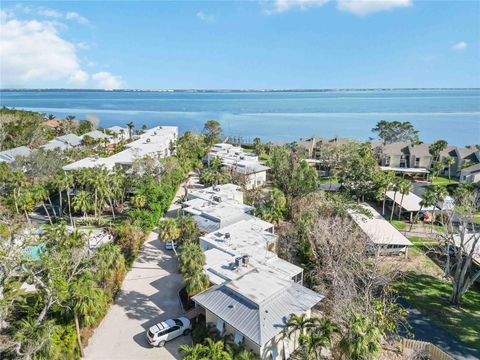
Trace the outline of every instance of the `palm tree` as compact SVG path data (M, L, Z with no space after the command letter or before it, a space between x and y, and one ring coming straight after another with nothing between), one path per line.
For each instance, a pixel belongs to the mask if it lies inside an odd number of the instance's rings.
M297 333L299 333L299 341L302 336L306 335L306 331L308 327L312 325L312 320L306 316L306 314L297 315L295 314L291 314L287 323L285 336L290 337L295 333L295 343L297 340Z
M409 194L413 189L413 186L411 182L407 180L403 179L399 182L398 189L399 193L400 191L401 197L400 204L398 213L398 217L399 221L401 217L401 213L404 197L404 196Z
M348 332L345 336L339 343L340 349L350 360L366 360L375 358L376 354L380 351L381 347L380 343L381 333L379 329L373 324L368 317L355 314L351 320L348 328Z
M45 202L48 198L48 192L45 187L44 184L38 184L31 187L32 196L33 196L35 203L40 203L44 210L48 218L50 224L53 225L53 223L49 212L46 206Z
M85 273L85 275L81 277L71 285L69 293L72 304L72 307L77 335L77 339L81 356L84 356L81 340L79 316L80 318L81 316L86 326L93 325L99 313L101 313L106 306L105 296L101 289L97 287L97 285L91 273Z
M395 208L396 198L397 191L399 190L399 185L400 181L398 177L397 179L396 176L392 184L394 192L394 193L391 211L390 220L391 221L393 220L393 216Z
M210 338L206 338L205 341L204 349L205 353L205 358L211 360L233 360L231 356L228 352L224 350L224 343L221 341L216 341L216 342Z
M169 219L164 219L159 222L158 227L159 234L158 239L164 243L171 242L172 247L176 255L178 255L174 245L174 241L178 239L180 235L180 231L174 219L167 218Z
M448 173L449 183L451 180L451 167L454 163L455 165L455 159L452 157L449 156L444 159L445 165L449 166L448 167Z
M71 121L75 119L76 117L72 115L67 115L65 118L66 120Z
M21 190L27 183L27 181L25 173L21 171L13 171L11 175L11 177L10 181L8 181L9 186L13 187L12 191L13 199L17 214L19 213L18 198L19 195Z
M52 114L49 114L47 117L48 120L52 120L56 118L56 116Z
M203 271L203 269L199 269L191 273L187 274L184 278L184 282L186 287L186 291L189 297L197 294L205 290L209 287L210 283L207 275Z
M21 210L24 214L28 223L30 224L31 222L28 214L32 212L35 204L35 200L33 195L31 191L29 190L24 190L19 193L17 197L17 201L19 210Z
M199 244L191 242L188 242L183 245L179 256L180 260L180 271L184 274L191 274L202 269L205 264L206 259L205 254Z
M118 289L126 270L125 259L119 246L115 246L112 242L100 247L95 253L94 261L97 269L95 273L97 282L102 286L105 291L109 291L113 295Z
M132 132L135 126L134 122L130 122L126 124L128 125L127 126L129 131L129 137L131 140L132 136Z
M191 215L188 215L184 217L180 216L177 221L180 229L180 238L183 243L188 243L193 242L198 243L198 239L201 234L201 232L197 224Z
M204 345L200 344L195 344L194 346L190 346L186 344L179 346L179 351L182 355L183 353L182 360L203 360L207 358L205 356L206 348Z
M396 177L394 172L386 172L382 179L381 187L383 190L382 214L384 217L385 215L386 195L389 190L391 190L394 183Z
M92 201L91 194L85 191L78 191L75 196L73 200L73 207L75 211L82 211L84 220L87 220L87 213L91 208L91 203Z

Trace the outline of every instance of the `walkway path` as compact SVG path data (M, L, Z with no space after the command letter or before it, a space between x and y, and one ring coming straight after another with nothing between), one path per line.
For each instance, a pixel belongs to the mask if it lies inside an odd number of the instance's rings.
M435 345L458 360L476 360L480 359L480 349L476 349L469 347L451 335L450 333L434 324L430 319L422 314L403 299L398 302L403 306L409 310L408 321L412 328L415 340L427 341Z
M145 332L151 326L163 320L181 315L182 311L177 293L183 285L182 276L178 271L177 260L172 251L166 251L163 244L157 239L158 234L154 231L150 234L133 266L131 271L127 274L116 302L112 305L107 314L91 338L88 346L85 350L85 358L92 360L134 360L139 359L146 360L150 359L160 360L179 359L178 348L181 344L191 343L191 337L180 337L166 344L165 348L153 348L147 343ZM184 188L181 186L167 214L171 216L176 216L176 210L180 207L175 203L184 193ZM196 187L196 178L192 177L190 181Z

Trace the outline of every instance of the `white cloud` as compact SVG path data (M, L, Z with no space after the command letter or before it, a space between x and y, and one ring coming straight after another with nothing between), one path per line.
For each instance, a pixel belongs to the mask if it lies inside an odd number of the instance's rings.
M76 44L77 48L82 50L86 50L90 48L90 46L85 42L80 42Z
M12 19L2 24L0 32L0 48L2 52L2 60L0 66L0 72L2 80L2 85L20 85L35 81L49 81L64 80L78 84L85 82L85 76L81 74L81 68L73 44L61 38L54 24L49 22L32 20L26 21Z
M59 19L58 18L63 18L63 14L58 11L52 9L40 8L37 10L37 14L41 16L53 18ZM30 11L29 9L28 11Z
M342 11L346 11L352 13L356 15L363 16L373 13L384 11L388 11L400 7L408 7L412 5L412 0L337 0L337 8Z
M75 20L81 24L87 24L89 23L88 19L80 15L79 13L75 12L68 12L65 14L65 18L68 20Z
M90 62L87 63L87 66L90 67L94 67L96 64L95 63L90 61Z
M273 13L280 13L288 11L294 9L306 10L310 8L323 6L330 0L275 0L273 5L273 9L267 11L268 14Z
M0 50L1 54L0 69L0 88L28 86L33 87L71 86L80 87L99 86L103 88L118 88L124 86L122 78L109 73L97 73L91 76L84 70L82 65L84 62L80 60L77 54L77 49L85 47L85 43L74 44L63 37L60 30L63 28L55 22L44 20L21 20L6 12L1 11L2 25L0 29ZM91 67L94 63L90 62L86 66Z
M90 77L88 73L82 70L78 70L70 76L68 80L70 83L75 84L82 85L86 84Z
M92 79L96 84L97 87L103 89L116 89L124 87L124 83L121 77L120 76L116 76L112 74L109 72L99 72L92 75Z
M212 15L207 14L202 11L198 11L196 15L201 21L208 23L212 23L215 21L215 17Z
M468 47L468 43L463 41L457 43L452 46L452 50L463 50L467 48Z

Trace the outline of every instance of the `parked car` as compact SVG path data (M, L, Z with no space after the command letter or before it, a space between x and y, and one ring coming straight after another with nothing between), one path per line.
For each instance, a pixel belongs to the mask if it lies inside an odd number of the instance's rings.
M172 247L172 242L166 242L165 245L165 249L168 250L173 250L173 248L174 246L176 250L177 248L177 241L173 241L173 245Z
M177 319L170 319L159 323L149 328L147 332L147 339L150 345L160 347L164 346L166 342L174 339L182 335L186 336L190 334L191 330L191 325L190 320L184 317L181 317Z

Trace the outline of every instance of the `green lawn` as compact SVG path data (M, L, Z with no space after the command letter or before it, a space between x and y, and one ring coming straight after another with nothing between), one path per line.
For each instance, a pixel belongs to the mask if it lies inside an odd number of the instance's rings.
M405 222L398 220L393 220L390 222L397 230L402 231L407 229L407 224Z
M436 325L445 329L469 346L480 348L480 337L478 336L480 325L480 291L473 289L466 294L461 307L450 306L448 302L452 287L450 283L443 278L443 270L425 254L437 244L435 240L415 236L407 237L415 245L409 249L409 267L404 278L396 286L399 294L421 312L432 320Z
M431 275L415 272L410 272L397 287L400 294L404 298L422 313L427 316L437 325L445 329L465 343L475 348L480 348L480 292L476 290L471 290L464 296L462 306L458 307L450 306L448 302L452 286L447 282Z
M449 180L449 179L445 177L435 176L437 177L433 177L432 182L433 185L438 185L445 186L454 184L458 184L458 181L453 179Z
M480 213L478 213L474 215L474 223L479 224L480 224Z
M339 183L337 178L332 176L330 177L320 177L319 179L320 183L325 184L335 183Z

